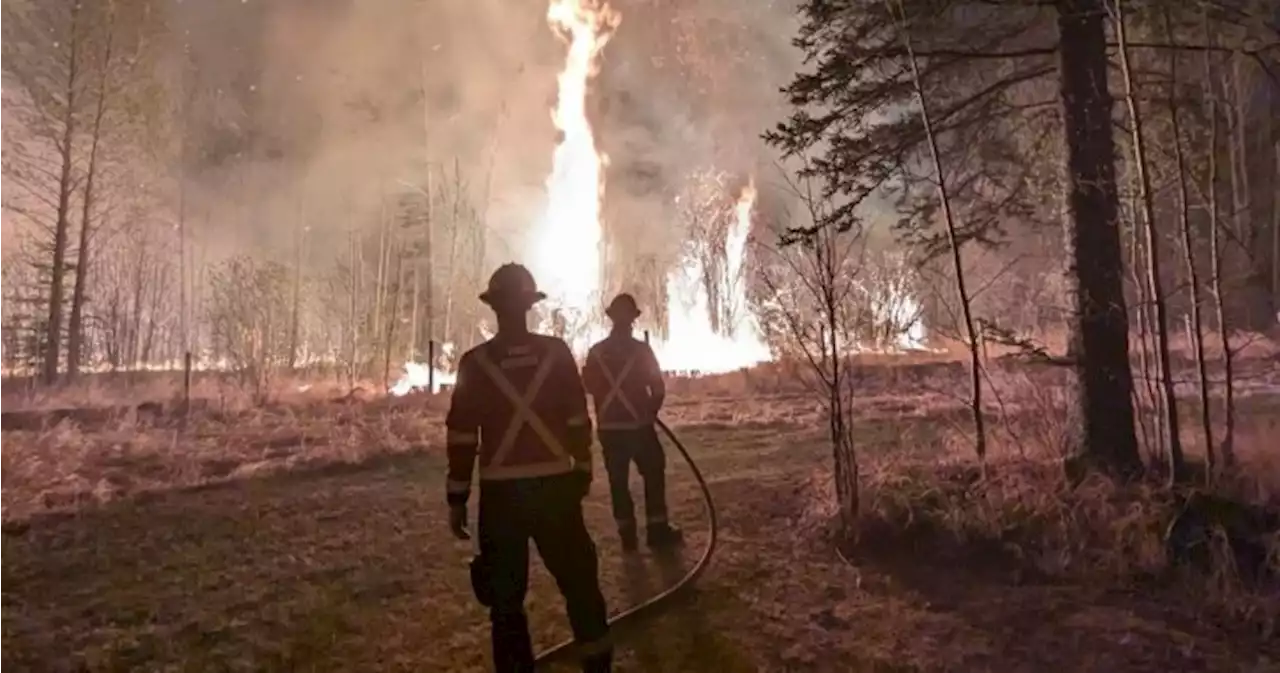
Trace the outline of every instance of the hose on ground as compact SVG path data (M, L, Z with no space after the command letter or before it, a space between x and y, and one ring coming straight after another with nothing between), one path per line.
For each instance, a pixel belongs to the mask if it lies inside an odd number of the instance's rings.
M702 494L709 527L709 534L702 555L693 567L679 582L654 596L613 616L609 620L610 627L614 627L621 623L630 621L644 614L655 612L672 597L694 584L709 566L717 543L718 529L716 509L707 482L687 449L670 428L659 419L656 424L684 458L697 482ZM550 663L564 659L574 648L574 641L570 639L556 645L538 654L536 658L536 665L540 667Z

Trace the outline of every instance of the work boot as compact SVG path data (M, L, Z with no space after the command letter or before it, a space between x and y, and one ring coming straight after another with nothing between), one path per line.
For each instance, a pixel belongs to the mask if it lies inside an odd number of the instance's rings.
M681 545L683 542L683 535L682 531L667 524L663 523L649 526L646 532L646 540L649 547L655 549L667 549Z
M638 546L638 537L635 528L623 529L619 531L622 550L625 552L633 552L637 550Z

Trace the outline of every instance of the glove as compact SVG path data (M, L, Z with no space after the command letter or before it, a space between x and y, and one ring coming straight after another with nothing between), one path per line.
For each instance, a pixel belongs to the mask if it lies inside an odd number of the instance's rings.
M467 509L465 503L460 505L450 505L449 510L449 523L450 529L455 538L462 540L469 540L471 537L467 529L468 520Z
M593 476L590 471L582 470L574 470L572 474L575 493L579 500L584 499L589 493Z

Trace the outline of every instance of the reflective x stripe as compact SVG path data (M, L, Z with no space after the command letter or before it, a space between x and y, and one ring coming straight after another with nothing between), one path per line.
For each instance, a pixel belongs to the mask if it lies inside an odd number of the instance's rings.
M616 379L603 358L598 361L601 370L610 386L610 390L600 405L599 415L604 416L608 409L615 400L620 401L633 418L640 419L640 415L622 390L622 385L639 359L640 353L637 351L627 360Z
M517 392L511 382L487 357L483 351L476 351L476 362L512 405L514 413L499 445L489 462L492 467L501 466L513 447L522 425L528 425L554 454L563 457L568 453L541 419L532 410L530 406L550 373L554 362L554 357L549 354L545 355L528 387L522 396Z

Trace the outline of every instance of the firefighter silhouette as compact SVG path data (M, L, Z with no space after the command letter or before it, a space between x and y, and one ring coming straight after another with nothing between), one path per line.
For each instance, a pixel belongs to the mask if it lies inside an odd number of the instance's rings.
M526 319L534 304L544 298L527 268L509 263L496 270L481 298L495 313L498 329L492 338L462 355L446 421L448 460L447 494L451 531L459 539L469 539L467 509L474 467L479 464L478 553L472 562L471 575L476 598L490 610L493 662L498 673L534 671L534 656L524 604L529 578L529 539L533 541L563 595L585 672L611 671L612 650L608 637L607 610L599 585L597 550L584 522L582 502L592 481L591 428L584 389L574 358L564 340L529 332Z
M638 546L635 509L628 485L630 465L634 461L644 481L645 530L647 545L657 549L668 548L682 543L682 532L670 525L668 518L665 483L665 454L654 425L665 396L665 386L659 365L650 345L633 337L634 323L641 314L633 295L623 293L616 296L605 311L613 323L612 334L590 348L583 371L584 385L594 401L599 438L603 449L614 514L623 549L630 552Z

